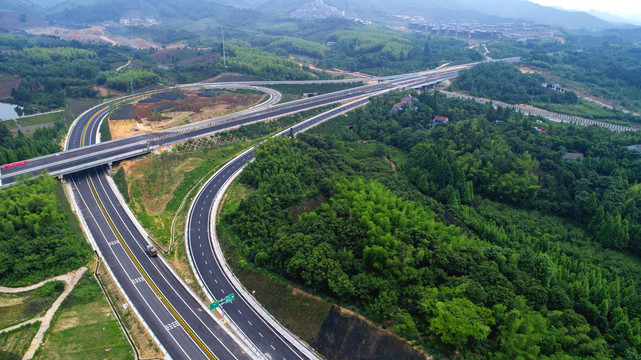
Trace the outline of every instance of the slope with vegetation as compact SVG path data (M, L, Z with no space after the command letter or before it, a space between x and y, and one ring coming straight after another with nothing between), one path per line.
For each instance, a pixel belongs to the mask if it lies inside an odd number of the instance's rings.
M90 248L82 236L72 229L68 221L68 216L61 208L55 195L56 189L56 179L45 176L25 183L17 184L0 192L0 214L2 230L0 234L0 284L11 286L18 286L30 284L76 269L85 264L90 254Z
M636 358L641 346L641 297L637 288L641 262L623 249L635 250L638 236L629 234L638 226L635 186L640 180L641 155L624 147L641 140L637 133L616 133L598 128L546 123L547 135L534 132L535 120L499 108L500 123L490 123L485 117L496 111L485 105L424 93L413 104L417 108L390 114L389 109L404 95L396 93L372 101L368 106L292 139L275 139L258 149L255 161L242 173L240 181L253 189L241 203L227 207L220 221L235 234L236 244L247 260L357 309L418 345L440 354L480 358L575 359ZM451 123L430 128L429 122L435 114L448 116ZM586 160L568 161L562 158L569 151L584 152Z
M461 91L473 95L502 101L514 104L526 104L565 114L624 125L641 122L641 118L630 113L625 113L615 109L606 108L590 101L580 99L577 94L549 82L542 76L538 74L523 74L514 65L498 62L479 64L471 69L462 71L449 88L454 91Z
M618 31L606 31L587 35L583 34L570 33L564 35L564 43L545 41L512 42L508 41L498 43L488 44L490 50L493 57L498 58L505 56L522 56L525 64L533 66L548 76L570 83L586 90L592 95L601 97L608 101L612 100L631 110L641 111L641 47L637 31L631 30L620 30Z

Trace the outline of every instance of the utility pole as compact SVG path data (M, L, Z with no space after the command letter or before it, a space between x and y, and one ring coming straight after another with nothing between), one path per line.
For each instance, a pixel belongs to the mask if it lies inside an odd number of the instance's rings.
M534 93L534 89L532 89L531 96L531 106L533 106L533 99Z
M133 95L134 93L132 77L131 70L131 63L130 61L128 65L129 71L130 82L131 90L131 94Z
M225 45L224 28L222 31L222 37L223 53L224 63L224 67L227 68L226 57Z

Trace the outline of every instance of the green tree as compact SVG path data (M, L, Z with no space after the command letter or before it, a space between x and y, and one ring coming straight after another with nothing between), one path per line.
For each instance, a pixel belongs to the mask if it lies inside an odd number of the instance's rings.
M464 298L454 298L454 299L442 302L437 302L435 306L434 315L429 321L429 329L440 336L442 342L459 347L466 345L470 339L483 340L489 335L491 330L490 326L495 323L491 310L484 307L479 306Z

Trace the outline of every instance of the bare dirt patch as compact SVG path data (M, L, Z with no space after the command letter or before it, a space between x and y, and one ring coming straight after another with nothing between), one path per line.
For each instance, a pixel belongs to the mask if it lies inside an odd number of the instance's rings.
M28 300L28 296L24 296L16 294L0 294L0 308L3 307L7 307L15 305L21 304Z
M110 96L115 93L119 93L118 92L112 89L110 89L104 86L94 86L93 88L99 92L101 96Z
M311 212L320 206L327 201L323 196L318 196L318 197L306 200L302 202L287 209L287 210L291 215L294 219L298 219L300 215Z
M141 123L139 123L134 120L110 120L109 123L110 130L113 140L117 139L130 136L135 134L142 133L147 133L152 132L152 128Z
M78 326L80 323L80 319L77 313L73 312L68 312L65 317L66 318L61 318L57 321L56 328L57 331L61 331Z
M334 305L323 323L320 331L312 343L313 347L330 360L349 359L359 360L398 359L418 360L431 359L429 355L412 347L409 343L391 332L384 329L364 318L348 310Z
M157 47L157 45L143 39L139 38L130 39L122 36L107 34L103 26L94 26L82 29L70 29L62 27L41 26L29 29L27 32L34 35L51 35L58 36L64 40L75 40L86 43L106 43L114 45L120 45L129 46L137 48L144 48Z
M537 71L531 68L524 66L520 66L519 69L521 72L527 74L536 73Z
M265 95L259 94L221 93L217 96L210 97L198 96L196 91L184 92L187 98L180 100L164 100L157 102L138 102L124 107L131 110L130 118L125 120L109 120L112 139L116 139L133 135L166 129L181 125L198 122L240 111L259 103ZM169 109L158 111L158 110L169 107Z

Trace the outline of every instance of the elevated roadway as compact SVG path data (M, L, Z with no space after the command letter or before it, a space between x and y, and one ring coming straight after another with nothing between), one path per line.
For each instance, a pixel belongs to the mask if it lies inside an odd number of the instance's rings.
M271 94L270 100L259 106L239 113L149 134L142 134L98 144L92 143L82 147L68 147L67 151L31 159L25 164L0 170L0 186L10 186L22 176L27 175L34 176L46 171L51 175L64 175L148 153L159 146L166 145L236 127L270 119L334 103L348 101L361 97L370 95L378 91L393 87L402 87L432 84L455 77L460 70L471 65L461 65L453 69L447 68L431 71L427 74L420 73L378 83L299 100L278 105L272 105L280 99L280 94L272 90L251 85L235 83L202 85L196 86L192 85L179 87L184 90L221 87L237 87L259 89ZM153 92L123 98L92 109L84 115L94 123L99 123L108 116L112 108L119 104L152 94ZM67 141L73 143L80 141L78 132L71 131Z
M268 119L332 103L360 99L352 106L360 106L366 102L368 97L378 92L400 87L413 87L429 85L455 76L463 67L455 69L442 69L436 74L411 75L394 80L276 106L268 109L251 109L245 113L190 126L96 145L99 126L109 111L109 107L144 96L151 93L129 96L89 110L74 123L68 137L65 152L31 160L24 166L8 168L0 174L3 187L13 182L22 174L37 174L44 169L52 173L65 174L75 209L96 252L104 258L109 270L136 313L170 359L205 359L296 358L316 358L315 354L295 339L284 329L261 315L253 318L263 331L253 332L252 313L256 305L247 300L249 318L244 319L250 328L241 328L241 321L232 321L233 326L221 321L210 312L163 260L162 256L150 257L144 252L147 243L146 233L128 210L107 174L103 164L141 152L147 152L155 147L173 143L254 122ZM199 84L179 87L183 89L199 89L206 85ZM258 338L268 338L274 342L261 342Z

